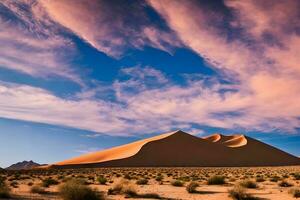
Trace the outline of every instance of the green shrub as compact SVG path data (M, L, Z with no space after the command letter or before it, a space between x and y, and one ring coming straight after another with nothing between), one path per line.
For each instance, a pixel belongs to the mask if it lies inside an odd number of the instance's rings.
M183 182L179 180L174 180L176 181L172 181L171 183L173 186L180 187L181 187L185 184Z
M52 185L57 185L59 182L51 178L47 178L42 181L42 186L44 187L48 187Z
M288 182L284 180L282 181L278 184L280 187L289 187L293 186L293 184Z
M225 177L223 176L213 176L209 178L207 184L210 185L220 185L225 184Z
M186 187L187 192L190 193L196 193L197 192L196 188L200 185L196 182L190 182Z
M148 181L147 179L140 179L136 181L136 184L141 185L145 185L149 182Z
M107 179L105 177L101 176L100 175L97 179L97 180L101 185L105 185L107 181Z
M83 182L76 180L71 180L69 181L68 181L59 187L59 194L63 200L104 200L105 198L103 194L94 189L92 189L89 187L81 183Z
M298 198L300 197L300 189L298 188L294 188L290 190L289 191L289 195L290 193L293 197Z
M242 187L238 185L233 188L234 189L229 190L229 197L230 197L235 200L253 200L258 199L254 197L247 193L246 194L246 190Z
M245 188L257 188L258 187L256 183L250 180L246 180L241 182L240 181L240 186L244 187Z

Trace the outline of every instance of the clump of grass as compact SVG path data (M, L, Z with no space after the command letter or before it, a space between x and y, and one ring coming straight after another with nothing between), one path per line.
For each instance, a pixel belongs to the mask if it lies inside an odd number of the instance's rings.
M217 175L210 177L208 180L207 184L210 185L220 185L225 184L225 178L224 176L220 176Z
M42 181L42 186L44 187L48 187L52 185L57 185L59 182L51 178L47 178Z
M143 179L145 178L141 179L140 179L136 181L136 184L141 185L146 185L148 183L148 179Z
M187 192L190 193L197 193L197 189L196 191L197 187L199 187L199 184L196 182L190 182L186 187Z
M158 175L155 179L155 180L160 182L161 181L163 180L163 176L162 175Z
M258 199L252 196L253 195L248 194L244 188L238 185L233 188L234 189L229 190L229 197L230 197L235 200L253 200Z
M181 187L185 184L181 181L179 180L175 180L171 182L172 185L176 187Z
M44 194L48 193L45 189L41 187L36 185L36 186L31 187L30 191L31 193L40 194Z
M131 182L127 180L121 179L120 181L115 184L114 185L113 187L108 190L108 194L110 195L123 194L129 195L133 196L131 195L135 195L137 194L136 190L134 186Z
M256 182L264 182L265 180L262 176L258 176L257 178L256 176Z
M300 196L300 189L298 188L291 188L293 189L289 190L289 194L290 194L295 198L299 198Z
M83 184L82 185L82 181L80 181L73 179L75 180L70 180L65 183L59 187L59 194L63 200L104 200L105 198L103 194L94 189L92 189L89 187Z
M107 179L103 176L99 176L97 179L97 180L101 185L105 185L107 183Z
M270 179L271 182L278 182L280 179L280 177L278 176L272 176Z
M240 186L244 187L245 188L258 188L258 185L253 181L249 180L245 180L245 181L240 182Z
M293 186L293 184L288 182L284 180L282 181L278 184L280 187L289 187Z

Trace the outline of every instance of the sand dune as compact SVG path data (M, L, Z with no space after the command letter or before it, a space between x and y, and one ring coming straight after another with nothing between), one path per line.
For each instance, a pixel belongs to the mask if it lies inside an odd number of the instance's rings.
M97 152L87 154L67 160L60 162L54 164L56 165L66 165L75 164L82 163L80 164L90 163L101 162L118 159L127 158L134 155L147 143L153 141L159 140L169 136L176 132L175 130L175 132L171 132L163 134L153 137L142 140L137 141L132 143L120 146L105 150Z
M125 145L97 152L84 155L68 160L56 163L52 167L64 168L85 167L183 167L188 166L192 167L203 166L211 167L240 166L269 166L292 165L300 165L300 159L294 156L252 138L242 135L233 135L227 136L219 134L215 134L204 138L200 138L181 131L175 131Z

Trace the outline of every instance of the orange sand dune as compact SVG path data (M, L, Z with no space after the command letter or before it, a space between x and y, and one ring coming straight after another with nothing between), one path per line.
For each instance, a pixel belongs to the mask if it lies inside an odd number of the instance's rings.
M120 159L129 157L134 155L147 143L153 141L162 139L171 135L176 132L177 131L163 134L153 137L142 140L137 141L132 143L116 147L105 150L87 154L74 158L60 162L54 164L57 165L63 165L76 164L80 163L82 164L87 163L104 162L104 161Z
M200 138L186 133L182 131L175 131L125 145L97 152L84 155L68 160L56 163L51 167L62 168L99 167L205 167L225 167L234 166L238 167L243 166L269 166L292 165L300 165L300 159L296 157L271 146L249 137L242 135L236 135L226 136L219 134L212 135L204 138Z

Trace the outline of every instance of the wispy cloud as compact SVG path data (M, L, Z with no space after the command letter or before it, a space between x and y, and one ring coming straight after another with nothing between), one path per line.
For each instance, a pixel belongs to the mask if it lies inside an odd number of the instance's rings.
M115 57L120 57L127 48L141 48L146 45L151 46L165 50L170 51L171 47L179 44L178 40L176 40L176 36L169 31L161 28L151 21L148 14L146 12L146 4L141 1L132 3L125 2L103 1L93 0L89 1L73 0L66 0L62 1L58 0L43 0L41 2L51 17L56 21L83 39L88 43L100 51Z
M70 66L70 57L75 53L74 49L74 45L71 40L65 37L60 34L60 27L47 16L44 9L39 4L34 1L5 1L0 2L0 7L3 12L0 15L0 24L1 28L0 33L0 67L10 69L33 76L43 77L56 76L60 76L71 80L80 83L81 81L79 77ZM13 16L14 20L10 20Z

